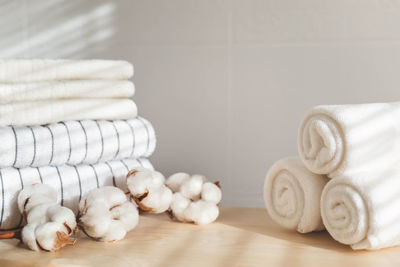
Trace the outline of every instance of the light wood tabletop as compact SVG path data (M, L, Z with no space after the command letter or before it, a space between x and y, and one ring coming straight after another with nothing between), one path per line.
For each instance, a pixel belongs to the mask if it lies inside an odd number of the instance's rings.
M139 226L128 234L124 240L113 243L104 243L92 241L79 232L77 245L70 247L66 247L55 253L30 251L16 240L0 240L0 267L14 266L94 266L98 267L107 266L115 267L126 266L309 266L400 266L400 248L392 248L375 251L353 251L347 246L342 245L333 240L326 232L313 233L304 235L284 229L272 222L264 209L231 208L223 207L218 221L210 225L200 226L170 221L166 215L141 215Z

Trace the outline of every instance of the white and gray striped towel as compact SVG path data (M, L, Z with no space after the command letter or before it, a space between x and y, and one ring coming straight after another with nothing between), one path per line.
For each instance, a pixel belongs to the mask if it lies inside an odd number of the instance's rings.
M36 167L48 165L53 166L57 166L65 164L73 165L84 164L94 164L99 162L129 158L149 157L153 153L156 143L156 139L154 129L148 121L138 116L136 119L127 120L105 121L86 120L82 121L70 121L40 126L0 126L0 168L9 167L23 168L24 167Z
M85 165L71 166L65 165L57 167L46 166L37 168L30 167L21 169L15 168L8 168L0 169L0 229L5 230L20 227L23 223L22 217L19 212L17 206L17 196L19 191L25 186L36 183L42 183L47 184L55 188L58 194L58 200L60 204L70 208L77 214L78 204L82 196L93 188L99 187L107 185L119 187L126 192L126 174L135 167L142 166L149 169L154 169L149 160L144 159L127 159L116 161L112 161L90 165Z

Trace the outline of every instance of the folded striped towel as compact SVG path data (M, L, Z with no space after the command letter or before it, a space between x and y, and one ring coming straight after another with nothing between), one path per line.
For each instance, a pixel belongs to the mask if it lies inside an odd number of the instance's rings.
M102 79L115 80L130 79L133 75L133 67L129 62L117 60L77 60L55 59L5 59L0 61L0 82L34 82L39 81L62 80Z
M56 100L44 101L20 102L8 104L0 105L0 125L40 125L64 121L75 120L109 120L130 119L137 116L137 106L131 99L85 99Z
M93 165L86 165L70 166L66 165L55 167L47 166L36 168L31 167L19 169L17 168L8 168L0 169L0 229L10 229L18 227L22 225L23 221L17 207L17 196L19 191L28 185L36 183L42 183L47 184L53 187L57 190L59 203L64 206L71 208L77 214L78 204L82 196L93 188L109 185L113 185L119 187L126 192L126 174L135 167L142 166L149 169L153 169L151 163L146 159L124 159L124 160L104 162Z
M83 164L93 164L99 162L118 159L129 158L149 157L153 153L156 143L156 139L153 126L144 118L138 117L135 119L127 120L105 121L83 120L85 121L69 121L41 126L0 126L0 168L9 167L14 167L21 168L30 166L35 167L48 165L55 166L66 164L72 165Z
M76 98L131 98L135 92L134 84L130 81L124 80L73 80L69 81L53 81L39 82L17 83L0 83L0 104L5 104L17 102L47 100L69 99Z

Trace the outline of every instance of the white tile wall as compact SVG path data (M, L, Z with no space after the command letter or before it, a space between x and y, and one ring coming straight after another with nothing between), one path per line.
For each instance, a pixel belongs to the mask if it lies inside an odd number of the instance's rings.
M395 101L400 99L400 0L339 0L335 1L307 0L152 0L84 1L70 0L0 1L0 57L122 58L134 62L136 70L134 81L138 89L135 97L141 114L153 122L158 134L159 145L153 160L156 167L167 174L179 171L205 174L222 182L225 205L262 206L262 186L265 172L274 161L284 156L296 154L296 141L297 127L305 111L313 105L325 103L354 103L378 101Z

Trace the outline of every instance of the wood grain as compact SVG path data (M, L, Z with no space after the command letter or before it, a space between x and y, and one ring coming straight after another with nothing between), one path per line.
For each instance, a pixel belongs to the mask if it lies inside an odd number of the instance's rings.
M56 253L36 252L30 251L16 240L6 240L0 241L0 267L17 266L93 266L97 267L108 266L116 267L129 266L316 266L320 267L337 266L400 266L400 248L391 248L378 251L353 251L347 246L342 245L333 240L326 232L314 233L304 235L284 229L272 222L264 209L229 208L225 207L221 209L221 215L217 222L210 225L202 226L173 222L165 215L141 215L139 226L128 234L127 239L114 243L105 243L95 242L79 233L76 245L72 247L66 247Z

